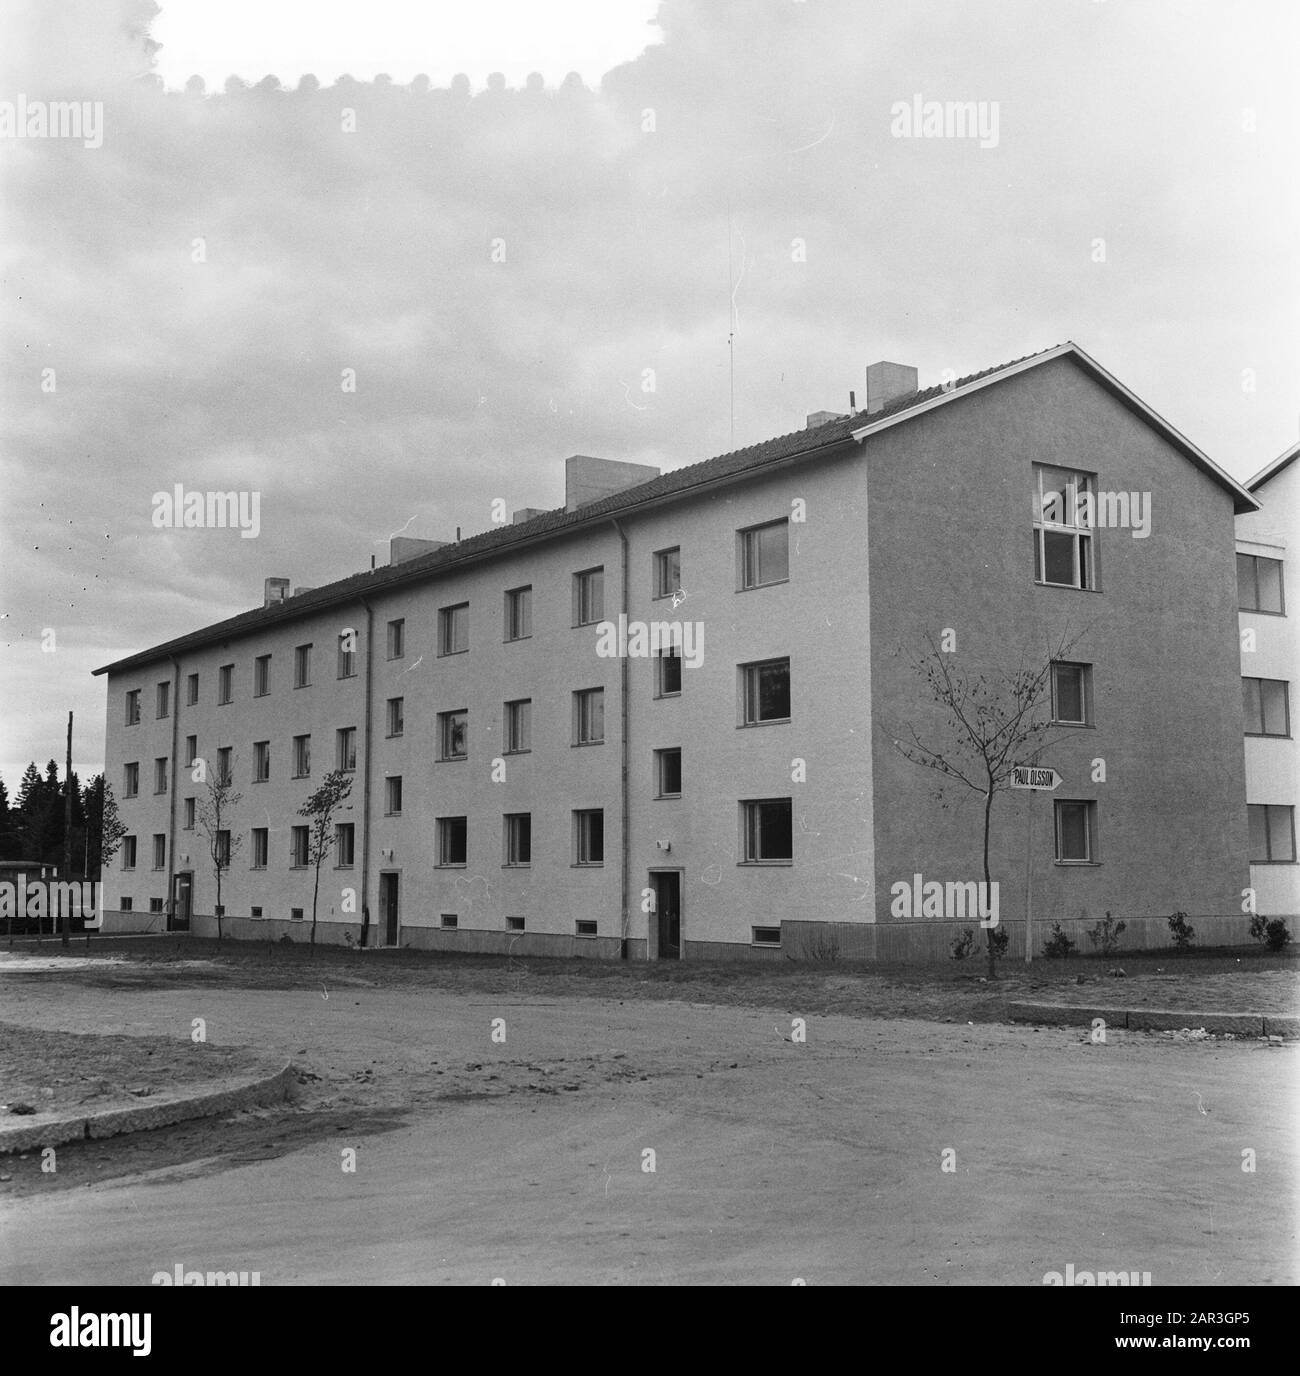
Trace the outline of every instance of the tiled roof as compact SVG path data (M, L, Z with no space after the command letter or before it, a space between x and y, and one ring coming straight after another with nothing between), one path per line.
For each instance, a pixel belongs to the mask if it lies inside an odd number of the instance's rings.
M520 524L495 528L401 563L359 573L316 588L269 607L259 607L96 669L96 675L142 666L191 649L267 629L395 586L422 580L452 568L632 512L697 488L725 482L765 467L848 443L855 433L958 395L968 386L1067 352L1109 379L1076 345L1068 344L1047 349L902 398L870 415L860 411L677 469L571 511L559 507Z

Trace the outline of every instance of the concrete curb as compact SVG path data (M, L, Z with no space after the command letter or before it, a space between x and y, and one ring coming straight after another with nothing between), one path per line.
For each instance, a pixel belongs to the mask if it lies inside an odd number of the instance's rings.
M73 1141L105 1138L125 1133L167 1126L184 1121L286 1100L296 1077L291 1060L278 1071L254 1077L227 1078L195 1092L67 1118L41 1120L39 1115L16 1125L0 1127L0 1154L64 1144Z
M1065 1005L1036 1002L1012 1002L1007 1005L1012 1021L1062 1025L1091 1026L1094 1019L1101 1018L1109 1028L1154 1031L1204 1028L1207 1033L1218 1034L1230 1033L1238 1037L1280 1036L1287 1038L1300 1038L1300 1017L1294 1017L1222 1012L1195 1012L1138 1008L1129 1010L1081 1005Z

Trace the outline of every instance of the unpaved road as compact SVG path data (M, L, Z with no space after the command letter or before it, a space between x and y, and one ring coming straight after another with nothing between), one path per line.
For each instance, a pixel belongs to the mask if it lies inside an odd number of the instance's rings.
M308 1073L299 1107L59 1149L56 1175L41 1175L39 1156L1 1162L0 1283L148 1283L155 1270L257 1270L262 1284L471 1283L909 1283L1038 1284L1051 1269L1150 1271L1153 1284L1297 1283L1296 1045L1186 1043L1116 1032L1095 1046L1083 1031L809 1016L805 1042L790 1040L798 1010L378 990L331 980L314 992L211 988L105 991L67 980L9 981L1 991L5 1021L78 1030L190 1037L193 1018L204 1018L209 1041L281 1052ZM495 1018L504 1019L504 1043L492 1039Z

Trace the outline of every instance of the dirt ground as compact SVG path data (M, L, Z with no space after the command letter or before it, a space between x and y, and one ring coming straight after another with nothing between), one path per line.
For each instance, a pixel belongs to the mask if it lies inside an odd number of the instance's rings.
M1064 1266L1150 1271L1156 1285L1297 1282L1296 1045L1172 1041L1113 1030L1099 1046L1083 1030L1000 1026L988 1011L1010 992L965 981L809 970L734 977L726 1004L704 978L659 983L642 966L609 974L580 962L414 963L344 953L246 973L246 955L205 968L119 967L0 978L2 1016L19 1026L185 1040L193 1017L205 1017L210 1043L291 1056L301 1074L298 1104L58 1149L56 1173L42 1172L39 1154L4 1161L0 1195L0 1282L135 1282L176 1265L259 1271L262 1283L780 1283L1034 1284ZM1285 1001L1286 970L1259 971L1232 1005L1259 1010L1261 987ZM855 1000L853 1017L825 1006Z

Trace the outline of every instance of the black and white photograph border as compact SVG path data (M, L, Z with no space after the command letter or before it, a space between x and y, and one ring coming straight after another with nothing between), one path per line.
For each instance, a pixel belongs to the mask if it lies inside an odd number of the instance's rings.
M1298 10L1287 0L745 0L483 1L1 0L0 119L4 547L0 646L0 1283L47 1289L41 1343L168 1354L165 1289L400 1285L1037 1287L1109 1292L1096 1349L1249 1347L1257 1296L1296 1283L1300 748L1294 725L1300 610Z

